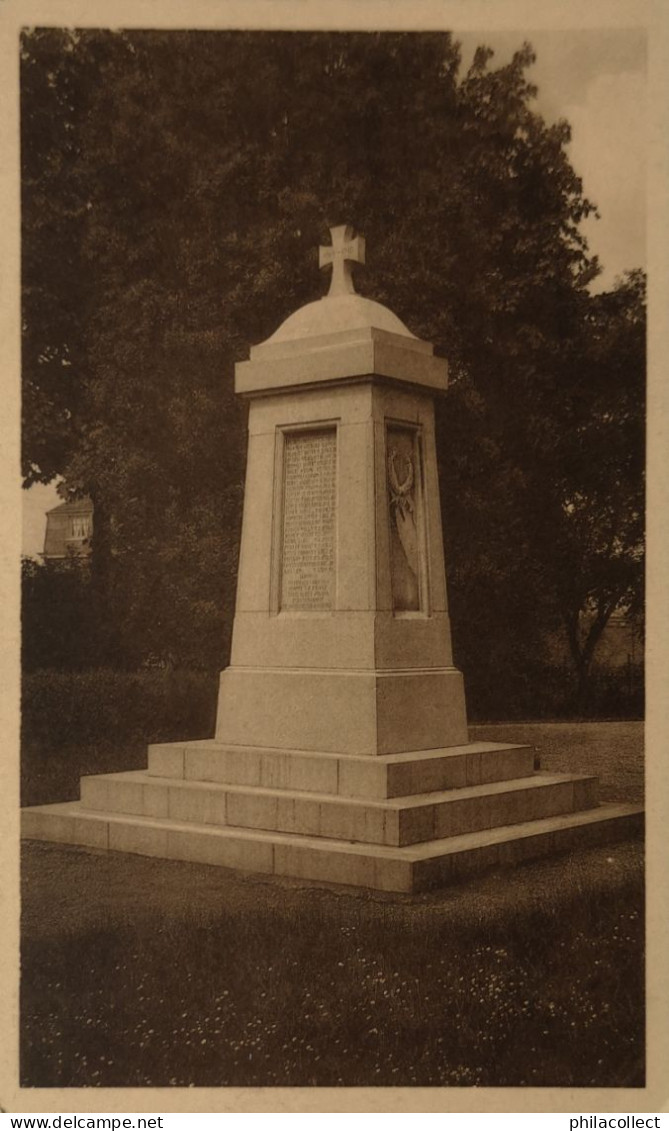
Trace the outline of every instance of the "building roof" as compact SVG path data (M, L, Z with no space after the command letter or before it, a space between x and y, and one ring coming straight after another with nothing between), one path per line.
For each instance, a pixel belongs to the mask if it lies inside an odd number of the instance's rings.
M46 514L78 515L91 513L93 510L93 503L90 498L86 497L85 498L61 503L47 511Z

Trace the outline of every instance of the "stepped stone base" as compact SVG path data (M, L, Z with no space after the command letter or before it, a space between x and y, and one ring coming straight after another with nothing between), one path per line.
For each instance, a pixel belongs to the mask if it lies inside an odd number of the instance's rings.
M23 835L29 839L65 843L219 866L259 873L408 893L439 887L496 866L509 866L566 850L602 844L628 838L641 828L642 810L637 806L606 804L594 809L402 847L358 844L327 839L201 824L164 819L87 811L77 802L27 808L23 813Z
M151 776L295 790L362 798L387 798L476 785L528 776L533 772L534 752L532 747L490 742L485 742L380 756L361 756L224 745L211 739L180 744L158 744L149 746L148 772Z
M224 866L255 872L403 892L417 892L493 867L521 862L558 851L623 839L641 829L642 810L640 806L597 804L595 777L532 772L534 753L531 747L482 742L435 750L375 756L360 756L224 746L214 741L150 746L148 770L83 777L80 802L33 807L22 811L24 837Z

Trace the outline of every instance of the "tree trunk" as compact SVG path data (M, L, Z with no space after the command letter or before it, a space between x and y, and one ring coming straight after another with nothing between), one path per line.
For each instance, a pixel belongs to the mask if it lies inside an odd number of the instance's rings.
M579 717L586 716L590 705L591 687L591 663L581 657L576 669L576 695L575 700L576 712Z
M113 604L111 597L111 574L112 564L109 516L107 507L98 493L92 490L90 494L93 501L93 531L91 543L91 597L94 608L94 619L99 657L99 663L115 667L122 666L120 662L118 633L115 627Z
M579 716L586 715L591 705L592 682L591 684L592 663L597 645L607 625L616 603L610 601L599 608L583 640L580 633L580 609L570 612L565 619L568 641L576 676L575 709Z

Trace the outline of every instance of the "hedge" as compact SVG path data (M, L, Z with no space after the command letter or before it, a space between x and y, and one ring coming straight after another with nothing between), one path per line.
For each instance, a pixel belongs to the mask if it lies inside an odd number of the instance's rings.
M50 670L40 670L24 674L22 689L22 804L34 804L77 798L80 774L139 768L146 765L147 743L209 737L214 733L218 678L210 674L185 670L154 670L134 672L99 669L78 672Z
M593 719L642 719L644 714L644 664L630 664L617 667L594 667L591 674L588 698L585 707L578 704L573 668L562 665L539 662L524 669L486 670L484 664L464 674L469 720L475 722L588 718Z
M24 674L22 704L22 804L36 804L77 798L80 775L145 767L148 743L210 737L214 733L218 675L183 669L134 672L98 669L85 671L40 670ZM503 671L488 679L479 671L465 676L469 722L478 722L574 718L573 679L569 669L556 666L538 666L530 673ZM643 667L629 666L616 669L595 669L587 718L641 718L643 714Z

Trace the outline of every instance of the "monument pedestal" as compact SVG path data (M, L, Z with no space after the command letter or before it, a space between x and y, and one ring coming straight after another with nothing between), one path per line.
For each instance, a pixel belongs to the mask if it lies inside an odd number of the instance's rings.
M333 229L333 249L324 249L323 260L334 260L331 295L296 312L236 370L236 390L250 399L248 456L238 587L230 666L221 675L215 739L149 747L148 771L83 777L80 803L30 808L22 816L25 836L401 892L420 890L487 867L627 835L641 821L639 807L597 805L596 780L588 775L534 774L531 747L468 742L463 680L452 661L435 450L433 397L446 387L447 365L385 308L353 293L348 264L364 251L345 229Z
M81 778L81 801L24 809L24 837L207 864L268 874L409 893L440 886L490 868L515 864L566 850L612 842L634 835L641 829L641 807L596 803L596 780L586 775L532 774L533 749L481 742L438 751L362 757L223 746L208 741L150 747L149 770Z

